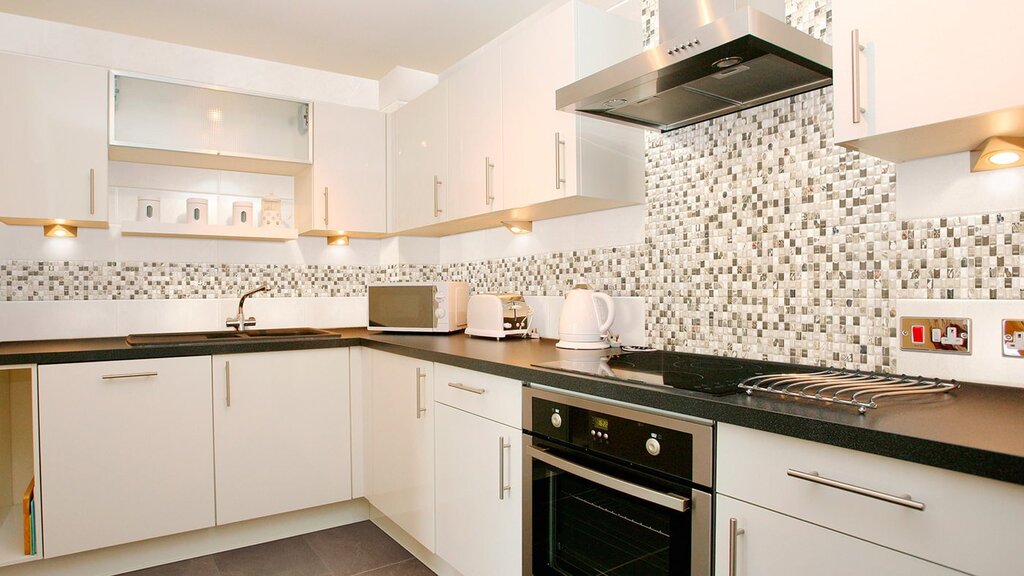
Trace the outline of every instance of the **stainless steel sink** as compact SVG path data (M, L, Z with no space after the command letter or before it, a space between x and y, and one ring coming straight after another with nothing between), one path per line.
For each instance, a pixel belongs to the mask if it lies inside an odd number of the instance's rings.
M132 334L125 339L130 346L138 346L204 344L227 343L245 341L304 340L314 340L340 338L339 334L314 328L303 327L299 328L253 329L242 331L221 331L141 334Z

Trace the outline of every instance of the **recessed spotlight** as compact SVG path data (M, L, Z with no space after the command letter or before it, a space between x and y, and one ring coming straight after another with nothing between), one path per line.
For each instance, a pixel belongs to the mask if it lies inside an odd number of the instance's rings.
M992 154L986 158L990 163L1001 166L1011 164L1020 161L1021 157L1019 153L1012 151L1001 151Z

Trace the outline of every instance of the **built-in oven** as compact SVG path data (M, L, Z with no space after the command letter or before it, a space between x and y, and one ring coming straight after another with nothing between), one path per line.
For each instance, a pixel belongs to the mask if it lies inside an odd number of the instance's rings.
M524 387L524 575L615 576L707 576L711 575L713 431L712 422L696 419L682 419L566 393L539 386Z

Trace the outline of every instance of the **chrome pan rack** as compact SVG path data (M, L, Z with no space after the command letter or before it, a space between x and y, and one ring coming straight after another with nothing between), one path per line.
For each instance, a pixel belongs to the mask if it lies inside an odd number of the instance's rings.
M950 380L931 379L920 377L896 376L864 372L835 370L831 369L812 373L793 373L756 376L743 381L739 386L751 396L755 391L855 406L862 415L869 409L878 409L877 400L890 397L945 393L960 387L957 382Z

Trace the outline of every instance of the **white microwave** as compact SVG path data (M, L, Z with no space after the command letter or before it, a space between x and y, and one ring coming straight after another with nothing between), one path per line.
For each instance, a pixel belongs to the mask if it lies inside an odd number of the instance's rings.
M397 282L368 285L368 329L379 331L448 333L465 329L469 288L465 282Z

